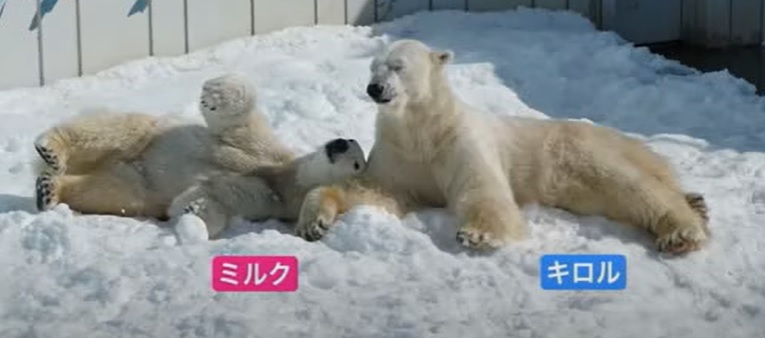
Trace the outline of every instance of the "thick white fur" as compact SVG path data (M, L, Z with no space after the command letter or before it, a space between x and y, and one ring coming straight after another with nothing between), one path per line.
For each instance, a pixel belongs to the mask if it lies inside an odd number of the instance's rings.
M168 211L170 217L177 218L184 215L192 214L198 216L206 225L209 240L216 238L227 225L232 217L237 216L254 221L260 221L270 218L276 218L290 222L296 220L304 197L309 190L321 185L337 183L343 179L357 175L365 170L366 162L363 150L356 141L338 139L327 143L341 141L346 143L348 148L332 154L331 159L326 145L287 164L275 166L263 166L245 175L226 173L214 175L189 188L174 200Z
M49 129L37 138L35 145L52 155L54 164L41 173L42 183L38 178L38 197L46 200L41 209L47 209L58 203L67 203L73 210L88 213L165 218L167 209L173 198L194 184L201 178L216 172L246 173L263 166L277 166L294 161L294 154L273 135L265 117L257 110L255 92L246 78L236 74L228 74L205 81L201 92L199 106L207 125L186 124L138 113L121 114L109 112L77 118Z
M579 214L601 214L613 220L646 228L655 234L660 250L679 253L697 249L708 237L704 216L691 207L665 161L639 142L613 130L581 122L490 116L476 111L459 101L450 88L443 67L453 57L451 52L434 51L418 41L400 39L372 61L370 85L377 87L367 90L378 104L375 144L370 153L368 169L362 179L350 180L342 184L317 188L307 194L296 230L299 235L309 240L318 240L341 213L356 204L374 204L399 214L425 207L448 207L459 219L458 241L467 246L478 249L494 248L528 236L528 228L519 207L530 202L560 208Z

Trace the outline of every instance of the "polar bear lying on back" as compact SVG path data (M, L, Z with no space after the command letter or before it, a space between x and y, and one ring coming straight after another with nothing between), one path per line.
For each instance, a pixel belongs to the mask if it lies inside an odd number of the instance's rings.
M451 90L443 68L452 58L452 52L435 51L415 40L399 40L373 60L367 93L378 105L375 142L369 156L368 168L361 179L352 179L342 184L316 188L307 195L297 227L298 234L309 240L317 240L323 236L339 214L358 204L381 205L390 211L399 214L425 207L447 207L459 218L458 241L469 247L480 249L494 248L528 236L528 229L519 206L534 202L584 215L600 214L612 220L645 228L655 234L658 248L663 251L680 253L698 249L708 236L704 198L697 194L686 194L680 188L667 163L641 143L611 129L578 122L483 115L460 102Z
M37 138L35 147L43 161L36 184L37 209L47 210L59 203L66 203L73 210L86 214L108 214L124 216L142 216L163 219L168 217L168 209L177 196L210 175L253 173L262 168L271 168L272 175L282 178L273 190L267 180L252 176L246 180L248 195L238 202L248 208L232 210L260 219L272 217L287 218L284 202L302 198L298 193L313 186L335 182L336 177L360 172L365 165L364 155L359 146L350 140L332 140L314 154L316 158L332 156L344 161L313 161L314 167L296 164L306 162L298 158L274 136L264 115L257 110L255 92L246 78L237 74L228 74L204 81L199 104L206 126L173 121L139 113L111 113L79 117L51 128ZM311 181L290 180L296 175L311 176ZM338 142L349 145L343 149L328 146ZM216 228L209 231L212 236L221 230Z

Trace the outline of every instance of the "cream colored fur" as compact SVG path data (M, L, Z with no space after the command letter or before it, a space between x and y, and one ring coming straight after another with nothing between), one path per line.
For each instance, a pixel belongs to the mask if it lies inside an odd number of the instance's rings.
M228 74L205 81L201 92L199 106L207 126L185 123L138 113L124 114L109 112L77 118L47 130L36 140L35 145L49 164L37 181L38 205L44 211L60 203L67 203L73 210L83 213L108 214L164 218L172 199L205 176L218 172L246 173L262 166L276 166L294 161L294 154L273 135L266 119L257 109L254 90L245 78L236 74Z
M697 249L708 237L703 214L692 208L665 161L639 142L610 129L580 122L491 116L474 110L459 101L450 88L443 67L452 57L451 52L434 51L418 41L402 40L394 43L372 62L369 94L378 104L375 141L364 177L333 186L323 186L309 192L302 207L296 231L307 240L317 240L323 236L339 214L358 204L378 205L398 215L425 207L448 207L459 220L457 239L466 246L478 249L495 248L527 237L529 232L519 206L534 202L584 215L600 214L615 221L645 228L654 233L660 250L679 253Z
M175 199L169 209L169 216L176 219L185 214L197 215L205 224L209 239L217 238L221 231L225 229L232 217L237 216L253 221L260 221L270 218L276 218L290 222L296 221L304 196L309 190L321 185L337 183L343 179L357 175L367 167L363 150L355 140L336 139L329 142L317 150L284 165L270 166L263 166L245 175L229 173L223 173L212 176L191 187ZM345 148L339 150L328 147L334 142L345 143Z

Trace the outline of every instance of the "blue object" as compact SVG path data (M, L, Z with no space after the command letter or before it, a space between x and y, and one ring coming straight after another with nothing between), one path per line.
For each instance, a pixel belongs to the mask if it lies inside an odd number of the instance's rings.
M626 288L626 259L624 255L606 254L602 255L592 254L548 254L540 257L539 274L541 288L547 290L622 290Z
M128 17L136 13L140 12L144 12L149 5L150 0L136 0L136 1L131 8L128 14Z
M39 7L40 15L40 20L48 13L50 13L58 2L58 0L42 0L40 4L40 9ZM38 22L38 13L36 12L32 19L29 29L30 31L35 29L39 26L40 22Z

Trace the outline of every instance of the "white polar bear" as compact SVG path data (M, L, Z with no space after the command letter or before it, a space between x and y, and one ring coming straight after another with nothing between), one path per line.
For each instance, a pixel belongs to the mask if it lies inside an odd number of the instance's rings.
M237 74L227 74L205 81L202 87L199 105L207 126L182 123L138 113L120 114L112 113L80 117L49 129L37 138L34 147L47 165L36 181L37 206L41 210L47 210L59 203L67 203L73 210L86 214L109 214L125 216L143 216L164 219L171 201L200 178L215 172L247 173L263 166L277 166L290 163L295 159L294 154L274 136L264 115L257 110L255 92L246 78ZM268 186L263 182L258 188L268 192Z
M275 218L292 223L297 219L304 197L308 191L318 186L336 183L359 174L365 170L367 164L363 150L355 139L339 139L329 141L315 151L286 164L260 167L244 175L232 173L220 173L202 180L175 198L168 211L169 216L173 218L178 235L182 238L191 236L193 240L215 239L228 224L232 217L238 216L251 221L262 221L269 218ZM183 235L184 231L178 227L189 226L188 222L197 223L192 225L206 230L195 231L193 235ZM189 214L197 218L188 218Z
M483 115L459 101L450 88L443 67L454 57L451 52L434 51L417 40L399 40L371 62L371 79L366 92L378 105L375 143L370 152L368 167L362 179L354 179L338 185L319 187L309 192L302 207L296 232L308 240L316 240L322 237L339 214L358 204L380 205L399 215L423 207L448 207L459 219L458 241L471 248L488 249L527 237L528 229L519 206L536 203L585 215L599 214L615 221L642 227L655 234L658 247L661 251L681 253L698 249L707 238L706 206L701 195L683 193L666 162L641 143L613 130L581 122Z

